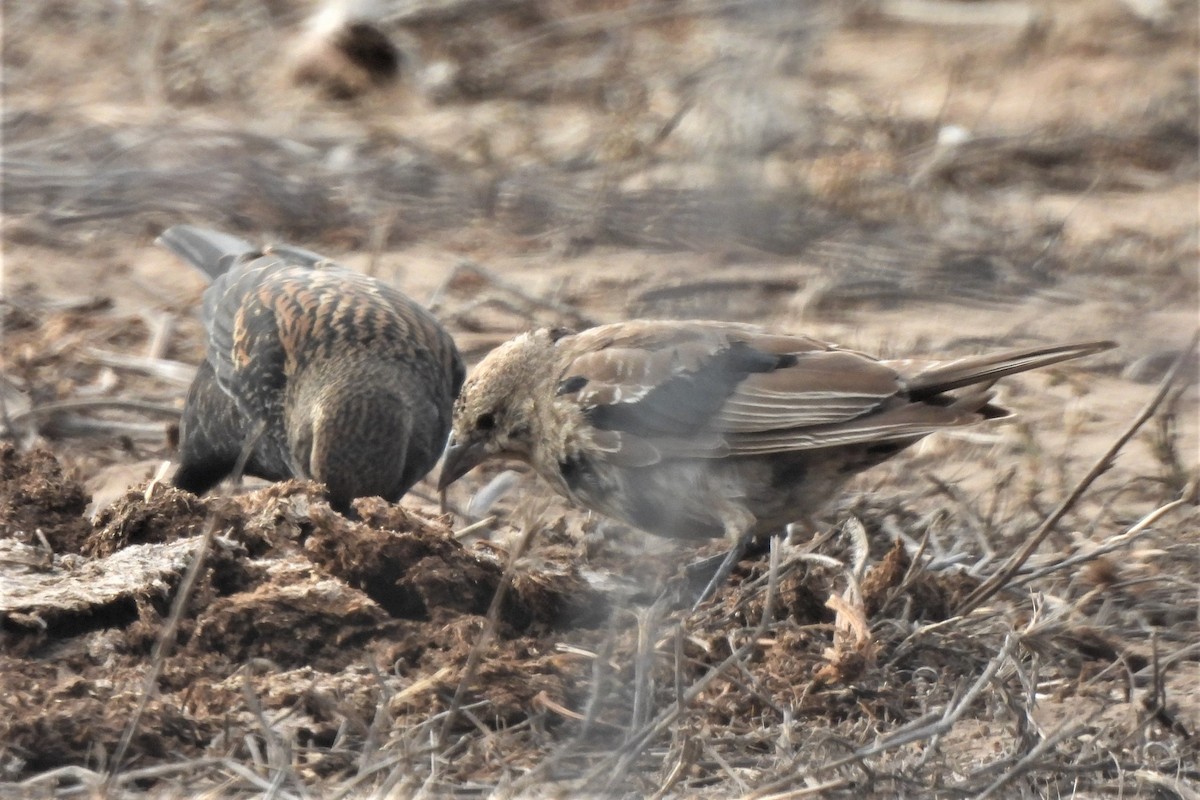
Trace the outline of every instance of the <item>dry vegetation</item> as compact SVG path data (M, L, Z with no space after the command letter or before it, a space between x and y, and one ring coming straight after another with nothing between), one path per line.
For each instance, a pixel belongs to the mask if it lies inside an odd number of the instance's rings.
M88 3L52 1L4 4L3 239L0 484L0 797L342 797L610 795L632 797L1196 797L1200 783L1200 573L1196 359L1198 158L1197 13L1190 3L1080 0L1047 4L893 1L841 4L683 0L380 3L400 55L400 80L347 100L292 82L308 9L280 0ZM962 353L1003 345L1113 337L1120 350L1005 382L1016 422L934 439L864 477L806 529L745 561L714 602L690 616L678 600L695 553L566 507L528 476L495 469L457 485L444 515L424 484L397 508L363 500L354 523L329 510L318 487L293 482L197 499L161 483L175 419L203 344L195 309L204 282L150 244L157 231L180 220L227 228L260 241L284 237L391 280L436 310L471 359L530 324L584 325L632 316L704 316L765 322L888 355Z

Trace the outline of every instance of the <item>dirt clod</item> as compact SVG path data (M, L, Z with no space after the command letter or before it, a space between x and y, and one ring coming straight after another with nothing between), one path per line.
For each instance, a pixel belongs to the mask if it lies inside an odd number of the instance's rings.
M83 516L90 499L81 482L67 475L51 453L40 448L22 454L10 443L0 441L0 536L12 537L24 543L37 543L36 531L41 531L54 552L79 553L84 548L91 527Z
M385 631L388 618L385 612L367 596L339 582L291 568L271 575L269 580L247 591L216 599L197 618L195 631L187 650L195 653L218 652L236 663L262 658L286 668L308 666L325 671L335 671L361 658L360 647Z
M169 486L159 485L154 487L148 500L144 488L133 487L114 503L100 512L95 521L95 530L87 539L82 548L83 554L94 557L105 557L131 544L158 543L199 534L209 513L208 503L189 493Z
M501 566L468 554L451 536L447 527L414 515L395 516L390 522L405 530L380 530L363 523L351 522L331 512L321 517L321 523L306 540L303 551L314 563L332 575L363 591L393 616L402 618L436 620L464 613L481 614L486 611L501 574Z

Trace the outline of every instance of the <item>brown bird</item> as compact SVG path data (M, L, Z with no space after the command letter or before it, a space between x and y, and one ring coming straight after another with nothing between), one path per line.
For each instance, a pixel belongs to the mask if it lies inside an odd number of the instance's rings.
M777 530L818 509L853 475L891 457L930 433L1009 415L991 402L990 385L1003 376L1099 352L1115 345L1102 342L1028 348L913 367L912 362L879 360L807 337L776 333L751 325L706 321L629 321L577 332L543 329L521 335L491 352L474 370L456 404L453 428L438 485L442 489L488 458L507 457L525 461L558 492L574 502L649 532L676 538L730 537L735 546L701 598L721 583L752 537Z
M332 506L345 513L355 497L376 496L395 502L436 465L449 433L453 403L466 373L454 342L433 316L399 291L375 279L344 269L315 253L285 245L258 248L234 236L181 224L164 231L158 242L215 280L204 294L203 317L208 336L207 355L189 390L181 421L180 465L171 482L199 495L235 471L242 458L245 473L270 480L309 478L326 484Z

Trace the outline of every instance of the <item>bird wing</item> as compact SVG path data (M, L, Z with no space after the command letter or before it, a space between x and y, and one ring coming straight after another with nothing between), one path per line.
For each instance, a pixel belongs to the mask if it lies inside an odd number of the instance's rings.
M236 399L246 412L263 419L279 407L287 380L311 362L337 358L340 353L368 349L383 359L401 360L431 386L446 382L450 397L457 393L465 371L453 340L430 314L401 292L377 281L296 248L278 247L244 261L218 278L205 294L204 317L209 336L209 357L220 385Z
M207 358L222 389L235 399L240 410L254 419L265 418L275 396L281 394L286 383L287 354L277 326L279 296L274 276L290 268L284 260L273 257L255 257L251 254L219 276L205 292L202 316L208 336Z
M628 466L653 463L663 457L716 457L802 450L856 443L918 437L947 426L973 422L979 417L965 409L910 403L901 377L885 364L858 353L839 350L808 337L771 334L751 326L706 323L640 322L594 329L565 340L570 357L559 384L559 393L574 398L595 430L594 441L614 459Z

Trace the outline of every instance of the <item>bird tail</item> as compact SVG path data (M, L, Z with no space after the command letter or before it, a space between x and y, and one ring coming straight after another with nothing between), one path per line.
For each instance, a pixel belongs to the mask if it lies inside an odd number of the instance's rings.
M1115 347L1116 343L1109 341L1092 342L1012 350L987 355L970 357L937 364L917 374L907 382L909 395L913 400L925 400L948 391L968 386L988 385L1005 376L1034 369L1101 352Z
M259 252L259 247L237 237L216 231L184 224L169 227L157 238L156 243L170 251L214 280L225 272L243 255Z

